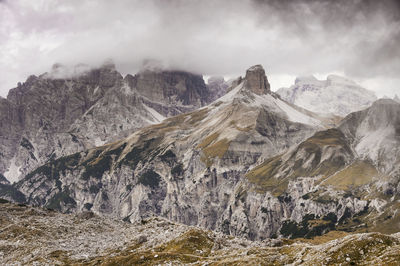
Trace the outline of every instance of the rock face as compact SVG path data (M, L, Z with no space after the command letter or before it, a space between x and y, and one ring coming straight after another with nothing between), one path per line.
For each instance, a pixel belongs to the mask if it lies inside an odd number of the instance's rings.
M162 121L165 117L178 114L196 109L208 103L213 99L201 76L185 72L169 71L153 71L146 70L134 76L129 75L124 78L115 69L114 65L109 62L97 69L86 69L81 66L76 66L78 70L70 71L59 65L55 65L50 73L44 74L38 77L30 76L25 83L20 84L9 92L7 99L0 98L0 130L1 134L0 171L7 179L13 182L18 181L20 177L49 160L83 150L125 137L143 126Z
M309 238L335 230L363 232L372 231L391 233L399 231L397 212L399 205L400 186L399 161L399 104L392 100L379 100L367 109L350 114L335 128L324 128L319 116L287 103L273 93L260 94L244 77L235 88L215 102L192 112L165 119L160 123L145 127L119 141L52 160L32 171L16 184L8 185L6 192L2 192L1 197L66 212L91 211L98 215L137 222L150 216L161 216L175 222L207 228L227 234L261 241L269 237Z
M277 233L281 225L280 220L290 218L291 210L287 203L268 192L258 193L252 183L245 176L246 172L264 160L278 155L312 135L318 128L321 122L289 105L272 94L255 94L245 78L238 86L214 103L193 112L166 119L160 124L144 128L125 139L103 146L52 161L36 169L13 187L27 195L29 204L51 207L64 212L72 212L83 210L90 210L101 215L115 217L133 222L154 214L185 224L196 225L234 235L243 236L254 239L262 239ZM277 214L270 216L261 209L275 210Z
M254 93L259 95L266 94L270 93L270 85L265 74L265 72L262 66L260 65L255 65L250 68L246 71L246 75L245 78L246 82L245 86L251 91Z
M135 89L140 95L144 97L145 101L156 110L165 116L169 116L193 110L212 102L214 99L205 84L202 76L180 71L155 71L145 70L134 76L128 75L126 79L130 87ZM169 106L173 110L168 110L165 105Z
M356 153L364 159L374 162L380 171L386 173L393 175L400 175L400 167L399 163L400 155L400 103L390 99L380 99L373 104L370 108L359 112L352 113L343 120L339 127L344 133L353 143L353 147Z
M207 86L211 94L212 99L217 99L221 97L227 93L227 90L229 86L230 86L228 82L225 81L224 77L215 76L208 78Z
M122 77L111 65L106 65L100 68L92 70L75 79L54 79L45 74L39 77L30 76L26 82L11 90L6 100L2 99L2 117L5 113L7 117L1 130L5 130L2 140L2 154L0 170L11 182L17 181L20 175L43 163L52 157L72 153L86 146L69 131L69 127L91 107L99 101L111 88L122 86Z
M358 85L354 82L345 78L335 75L329 75L326 80L318 80L312 76L296 78L295 84L289 88L280 88L277 92L282 98L290 103L294 104L314 112L325 114L334 114L340 116L345 116L348 114L368 107L377 99L374 93Z

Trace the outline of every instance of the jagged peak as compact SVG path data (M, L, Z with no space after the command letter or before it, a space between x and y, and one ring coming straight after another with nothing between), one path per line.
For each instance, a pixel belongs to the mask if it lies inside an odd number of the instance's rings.
M27 79L25 83L29 84L32 83L37 79L39 78L35 75L30 75Z
M114 63L112 59L109 59L104 61L101 65L96 67L92 67L88 64L80 63L72 66L59 63L54 63L50 71L40 75L40 78L49 79L71 79L78 78L85 75L90 73L93 71L100 71L104 73L114 73L118 72Z
M376 100L372 105L372 106L376 106L393 105L399 105L399 103L393 99L387 98L383 98Z
M100 69L116 70L116 67L114 61L112 59L108 59L104 61L100 67Z
M165 70L166 68L163 62L159 60L153 59L146 59L144 60L143 60L141 68L139 72L139 74L143 72L149 72L147 71L154 72L161 72Z
M296 85L304 85L302 84L314 85L327 86L336 84L341 85L355 86L360 87L357 83L345 77L339 75L333 74L331 74L327 76L326 80L321 80L317 79L314 75L308 75L300 76L296 77L295 82Z
M256 64L258 65L251 66L250 69L249 67L247 71L251 72L252 71L264 71L264 70L261 64Z
M265 72L264 68L260 65L255 65L251 67L246 71L245 82L244 87L250 91L258 95L269 94L271 93L270 86L270 85L265 74Z
M334 84L347 85L361 87L357 83L345 77L333 74L327 76L327 80L328 84Z
M225 80L223 76L212 76L208 78L207 83L207 84L211 84L216 83L218 84L226 82L225 81Z
M82 63L78 64L74 66L69 66L59 63L54 63L50 71L41 75L40 74L40 78L56 79L62 79L69 78L78 77L85 73L86 73L91 70L90 66Z
M311 75L305 75L307 76L302 76L296 77L295 82L295 84L304 83L311 83L320 82L315 76Z

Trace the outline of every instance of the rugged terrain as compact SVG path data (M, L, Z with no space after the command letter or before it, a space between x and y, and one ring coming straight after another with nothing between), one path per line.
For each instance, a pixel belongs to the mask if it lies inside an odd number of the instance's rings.
M329 75L326 80L318 80L313 76L296 78L295 84L288 88L280 88L277 92L283 99L291 103L311 111L324 114L334 114L343 117L350 113L364 109L370 106L377 98L374 93L360 86L354 82L343 77L335 75Z
M173 71L144 69L134 76L128 74L124 79L111 62L107 62L99 68L93 70L79 64L73 71L59 64L54 65L52 71L39 76L30 76L26 81L10 91L6 99L0 98L0 172L11 182L16 182L28 172L50 160L110 142L127 136L143 126L160 122L166 117L194 110L211 102L222 93L226 93L224 88L220 82L208 88L204 82L202 76L181 71Z
M400 238L399 234L389 235L371 233L348 235L346 233L334 232L324 237L318 237L311 240L304 239L295 241L283 239L279 240L251 241L180 224L174 223L159 217L154 217L132 224L96 216L89 212L72 215L63 214L43 209L14 205L1 200L0 207L0 264L46 265L63 264L86 265L130 265L134 264L155 265L188 265L246 265L250 264L265 265L281 265L285 264L300 265L330 265L334 264L349 265L395 265L400 259Z
M161 123L140 130L123 140L51 161L30 173L7 192L3 192L3 197L67 212L90 210L98 214L134 222L152 215L158 215L185 224L199 226L233 235L255 239L263 239L273 236L303 237L321 234L341 226L354 216L366 211L369 202L350 193L345 199L342 192L335 192L336 201L322 201L319 195L312 197L308 195L318 189L321 178L327 178L350 165L356 157L350 143L339 129L316 132L332 125L332 121L328 121L285 102L270 91L267 79L261 66L253 66L239 84L227 94L212 104L193 112L166 119ZM296 227L304 227L299 235L292 235Z
M10 185L1 177L0 198L47 208L67 213L92 212L99 216L137 223L155 216L172 221L250 240L261 241L271 238L301 238L310 239L323 235L348 232L358 233L377 232L391 234L400 231L398 210L399 206L400 172L400 104L393 100L387 99L378 100L366 109L349 114L337 125L336 117L327 118L288 103L272 92L263 68L258 65L248 69L245 76L234 81L227 94L210 104L194 111L165 119L160 123L145 127L124 138L111 143L51 160L32 171L17 183Z

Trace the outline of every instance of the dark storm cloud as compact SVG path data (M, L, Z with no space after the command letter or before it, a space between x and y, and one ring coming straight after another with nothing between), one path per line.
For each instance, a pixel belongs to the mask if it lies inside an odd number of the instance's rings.
M313 73L343 72L351 78L374 78L399 80L400 66L399 60L400 48L400 10L398 1L362 1L342 0L338 1L298 0L285 1L279 0L243 0L239 1L225 0L155 0L143 1L135 0L59 1L0 0L0 50L0 69L5 75L0 76L1 95L18 81L33 73L37 74L49 70L51 65L56 62L72 65L83 62L94 66L99 64L106 58L113 58L120 70L125 73L133 73L139 70L144 60L150 58L162 61L169 68L186 70L198 73L232 75L242 74L249 65L262 63L269 75L295 75ZM400 88L400 82L390 83Z
M392 0L384 0L380 1L370 0L363 1L341 0L324 1L320 0L293 0L289 1L271 0L254 0L253 4L258 11L257 19L262 27L269 27L271 23L270 14L274 18L278 27L299 38L306 44L315 39L322 38L320 50L329 49L344 40L347 40L338 47L337 55L344 54L341 68L348 74L360 76L382 75L397 76L400 70L400 1Z

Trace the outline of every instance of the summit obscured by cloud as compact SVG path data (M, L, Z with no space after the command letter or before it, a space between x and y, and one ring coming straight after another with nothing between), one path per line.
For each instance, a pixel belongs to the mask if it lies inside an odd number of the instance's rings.
M171 69L185 70L208 75L218 75L233 76L242 74L247 67L256 64L263 64L271 81L272 89L293 83L295 75L341 73L375 91L379 96L400 94L400 6L398 1L383 1L340 0L336 1L306 0L283 1L269 0L214 1L210 0L153 0L145 1L125 0L109 1L105 0L87 1L37 0L1 0L0 6L0 95L6 96L8 90L31 74L39 74L48 71L55 62L73 66L80 63L97 66L107 58L112 58L122 73L136 73L146 59L155 59Z

